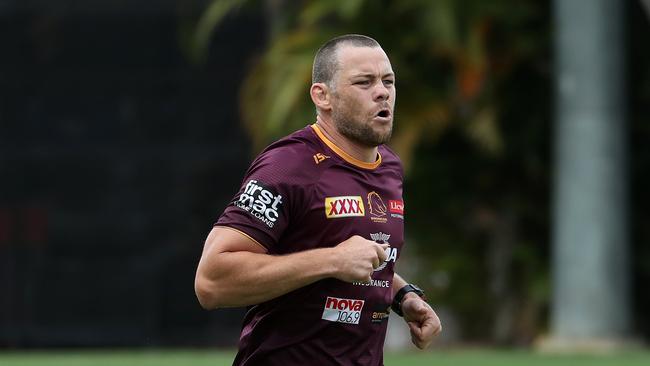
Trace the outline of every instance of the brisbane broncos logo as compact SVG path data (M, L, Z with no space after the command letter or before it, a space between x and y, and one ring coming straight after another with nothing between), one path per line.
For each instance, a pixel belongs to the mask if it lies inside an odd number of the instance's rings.
M368 194L367 199L369 211L371 215L371 219L376 222L387 222L386 216L387 208L379 194L373 191Z

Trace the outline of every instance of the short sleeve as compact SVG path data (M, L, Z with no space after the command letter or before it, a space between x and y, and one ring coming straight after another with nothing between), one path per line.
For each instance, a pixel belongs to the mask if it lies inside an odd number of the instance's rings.
M277 244L295 215L293 207L299 207L303 196L302 190L305 184L296 173L296 159L292 157L292 150L286 148L265 151L253 162L246 175L239 190L218 220L214 226L226 226L239 231L250 237L269 250Z

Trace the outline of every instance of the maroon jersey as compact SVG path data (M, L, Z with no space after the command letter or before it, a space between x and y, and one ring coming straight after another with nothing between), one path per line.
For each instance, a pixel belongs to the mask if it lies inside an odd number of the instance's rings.
M266 248L269 254L288 254L316 248L333 247L354 235L389 244L387 260L374 272L370 283L349 283L332 278L319 281L269 301L250 307L245 317L237 355L233 365L320 365L383 365L383 348L392 296L391 289L395 264L403 244L404 205L402 198L403 171L398 157L385 146L380 146L376 163L365 163L350 156L328 140L315 124L296 132L271 145L258 156L249 169L240 190L215 225L225 226L240 231Z

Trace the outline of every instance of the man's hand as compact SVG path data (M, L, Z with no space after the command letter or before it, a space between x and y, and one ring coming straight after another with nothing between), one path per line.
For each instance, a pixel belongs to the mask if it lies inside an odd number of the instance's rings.
M410 329L412 343L420 349L424 349L430 345L434 337L440 333L442 329L440 320L428 303L423 300L415 293L407 293L402 301L401 308L404 315L404 319L407 323Z
M337 245L334 249L336 254L335 259L338 272L334 277L347 282L369 282L374 269L378 268L387 258L386 249L390 246L387 244L377 244L376 242L368 240L360 236L355 235Z

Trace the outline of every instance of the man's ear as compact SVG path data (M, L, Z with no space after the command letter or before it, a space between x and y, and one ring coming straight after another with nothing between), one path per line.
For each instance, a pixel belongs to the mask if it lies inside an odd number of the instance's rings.
M318 109L325 110L331 110L331 92L327 85L323 83L313 83L310 89L310 95L312 100L314 104Z

